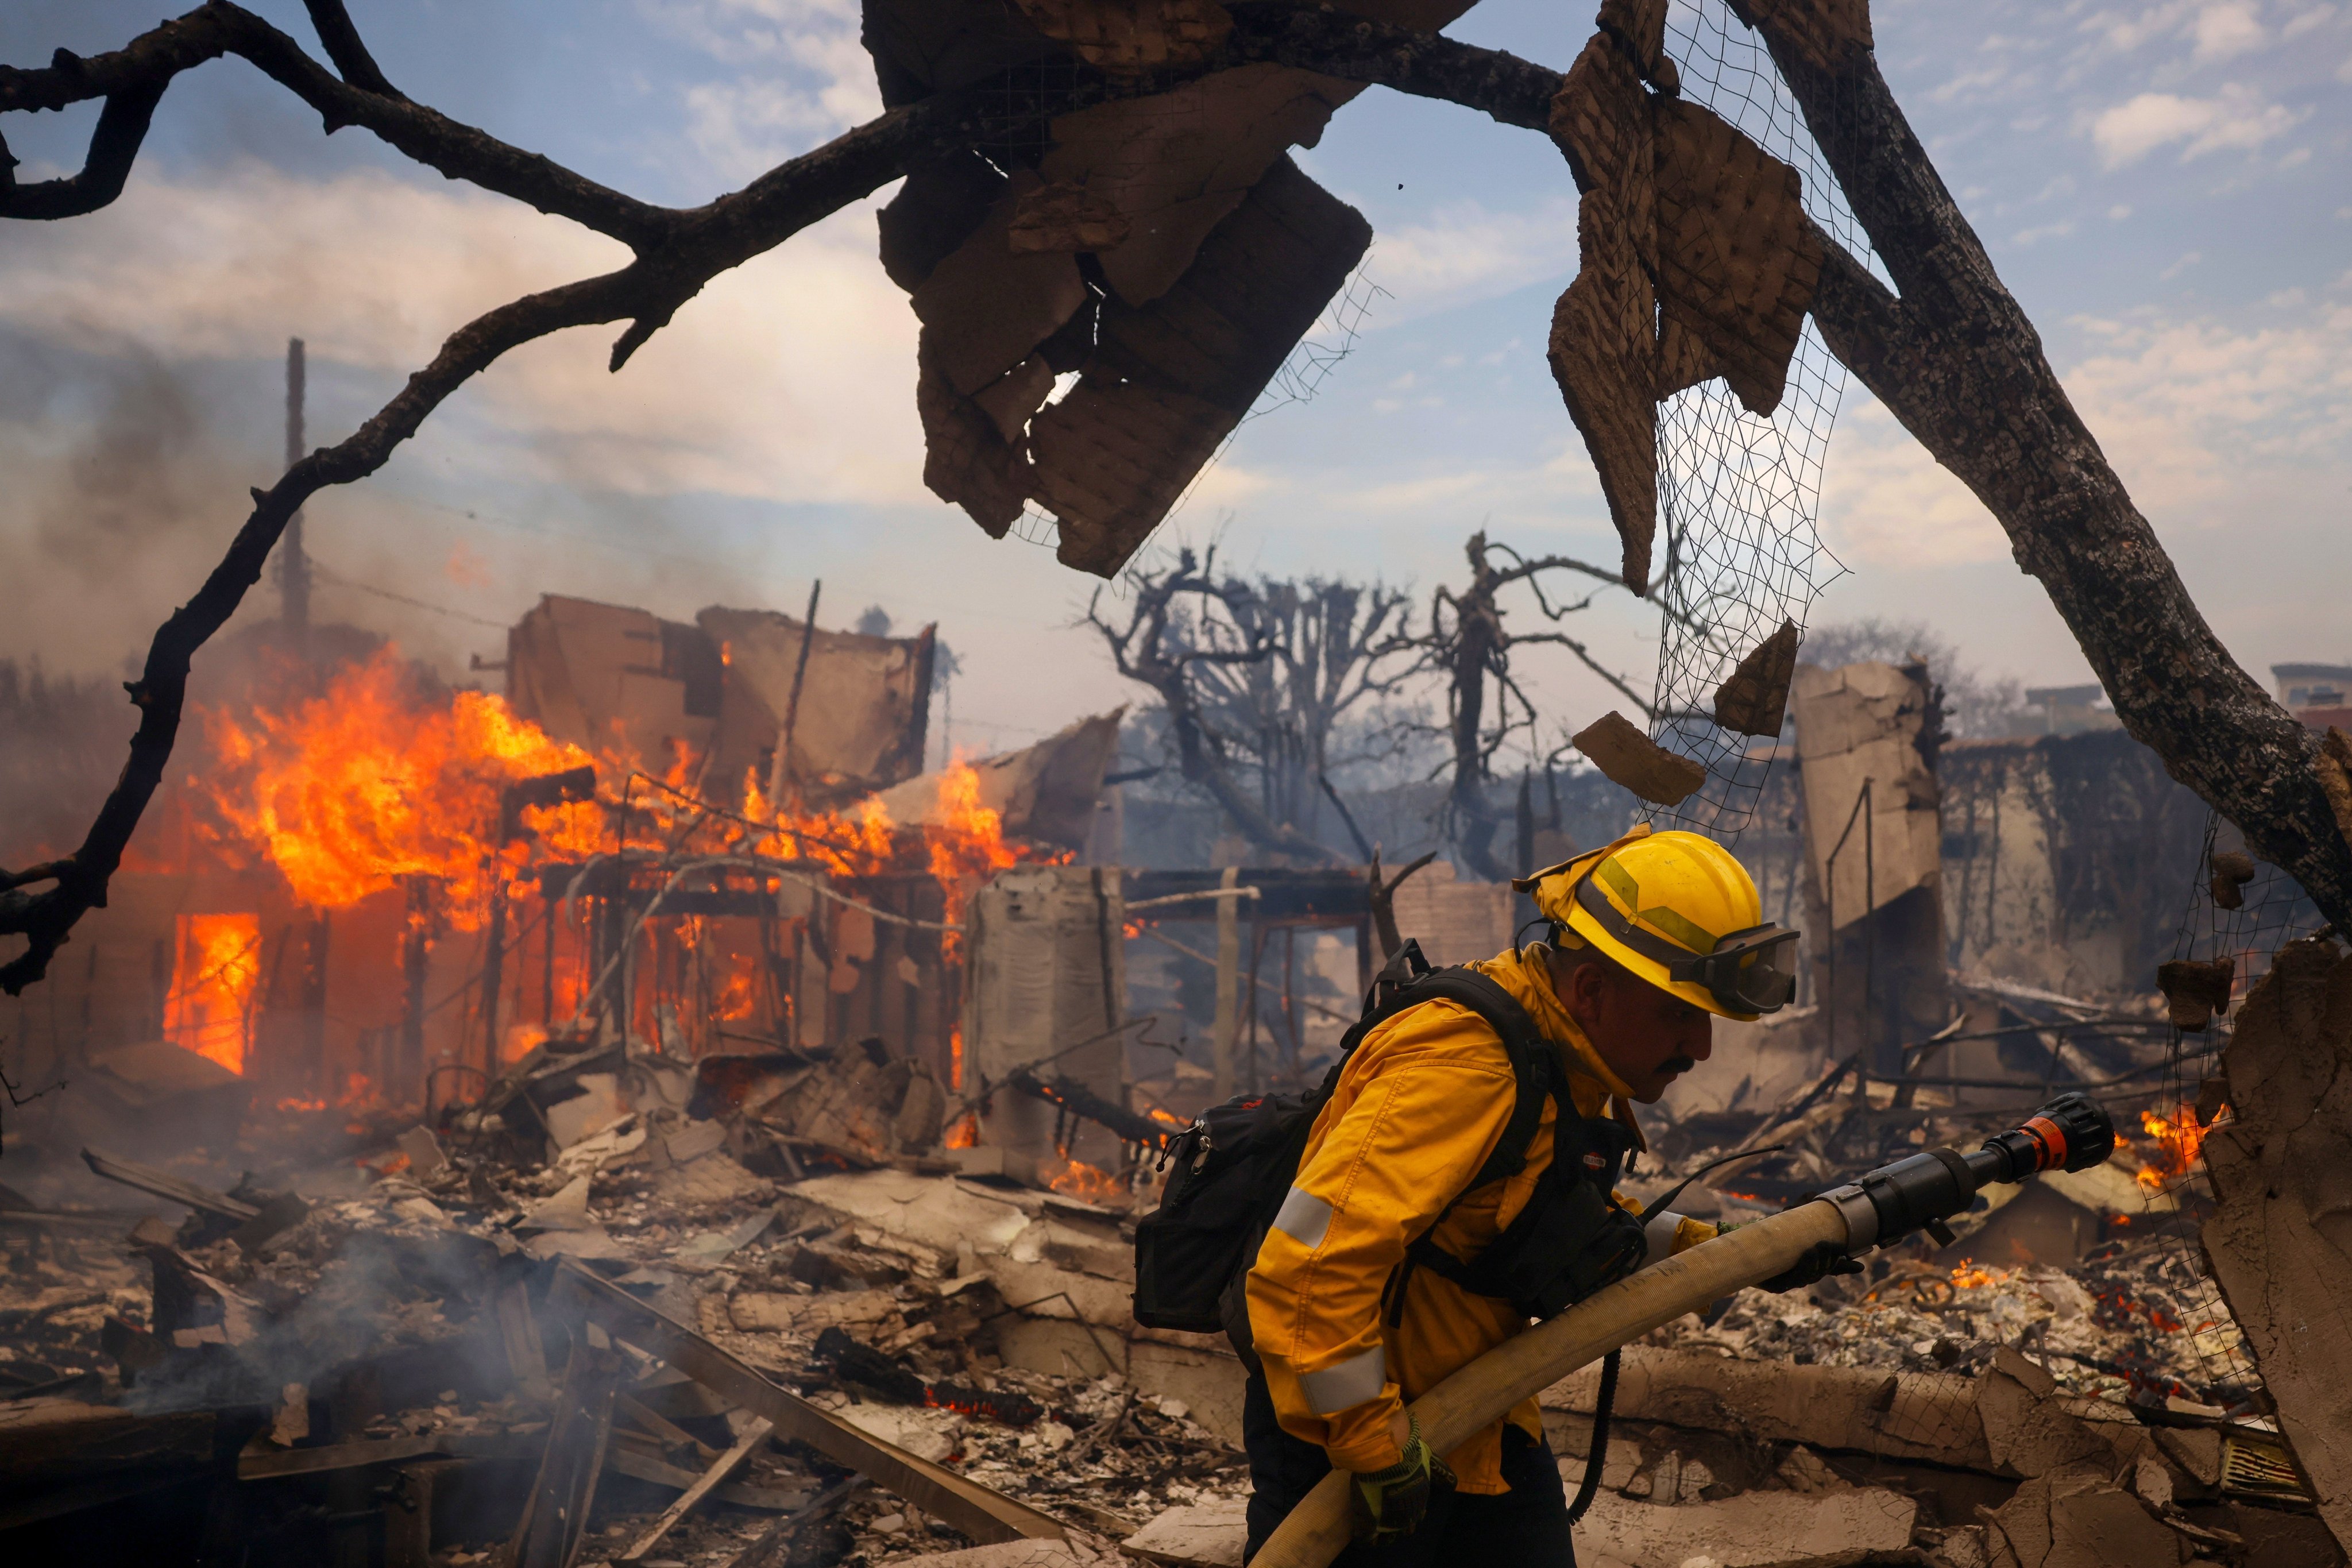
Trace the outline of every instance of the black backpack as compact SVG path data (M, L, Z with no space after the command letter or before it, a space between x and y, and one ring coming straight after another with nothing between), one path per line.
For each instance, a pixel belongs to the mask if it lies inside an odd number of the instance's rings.
M1464 967L1430 970L1415 942L1407 943L1342 1041L1340 1057L1316 1089L1237 1098L1205 1111L1169 1144L1162 1163L1173 1166L1158 1207L1137 1225L1135 1318L1147 1327L1229 1335L1246 1364L1254 1365L1244 1291L1247 1275L1296 1174L1313 1125L1357 1045L1375 1028L1411 1007L1443 999L1472 1008L1496 1032L1517 1078L1514 1110L1495 1150L1464 1194L1523 1170L1547 1093L1557 1100L1553 1158L1524 1209L1477 1258L1465 1262L1439 1247L1426 1233L1414 1240L1390 1289L1392 1315L1400 1313L1411 1269L1425 1266L1474 1293L1509 1300L1529 1317L1548 1318L1639 1266L1646 1248L1640 1218L1618 1207L1608 1197L1635 1135L1614 1120L1581 1117L1567 1094L1558 1055L1522 1006L1493 980Z

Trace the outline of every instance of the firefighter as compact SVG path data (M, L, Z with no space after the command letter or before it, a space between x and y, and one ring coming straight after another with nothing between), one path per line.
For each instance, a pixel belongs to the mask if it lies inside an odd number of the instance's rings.
M1429 1451L1403 1405L1528 1326L1531 1308L1457 1284L1533 1203L1559 1202L1572 1180L1544 1181L1559 1131L1584 1165L1615 1179L1615 1155L1643 1147L1629 1102L1654 1103L1675 1079L1710 1058L1715 1017L1750 1021L1787 1002L1795 933L1763 922L1755 883L1728 850L1694 833L1639 829L1612 844L1520 881L1549 924L1549 939L1472 966L1509 994L1556 1054L1559 1069L1517 1174L1475 1186L1512 1118L1520 1079L1496 1028L1473 1008L1441 999L1409 1007L1366 1035L1345 1064L1335 1093L1317 1117L1295 1181L1246 1279L1247 1318L1258 1366L1249 1379L1244 1422L1255 1487L1247 1515L1251 1554L1330 1467L1350 1472L1356 1540L1342 1564L1476 1563L1481 1568L1573 1562L1565 1491L1532 1398L1442 1458ZM1590 1213L1606 1216L1618 1272L1712 1237L1716 1226L1667 1214L1643 1226L1604 1182Z

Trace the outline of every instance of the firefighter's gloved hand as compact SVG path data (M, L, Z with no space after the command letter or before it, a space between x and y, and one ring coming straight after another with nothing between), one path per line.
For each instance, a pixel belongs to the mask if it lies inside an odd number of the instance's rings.
M1775 1293L1783 1293L1812 1285L1830 1276L1859 1274L1863 1271L1860 1262L1848 1256L1841 1243L1822 1241L1809 1248L1788 1270L1759 1283L1755 1288Z
M1352 1536L1358 1542L1383 1542L1412 1533L1423 1522L1433 1489L1453 1488L1456 1480L1451 1469L1426 1444L1416 1419L1410 1419L1409 1435L1398 1464L1376 1472L1352 1474L1350 1491Z

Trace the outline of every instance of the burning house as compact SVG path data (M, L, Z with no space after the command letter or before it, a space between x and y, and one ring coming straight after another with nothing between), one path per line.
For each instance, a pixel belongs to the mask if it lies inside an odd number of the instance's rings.
M1083 845L1118 721L1095 720L1028 752L924 773L932 641L819 630L770 613L709 608L689 625L627 608L549 596L510 631L503 694L444 689L386 647L322 675L310 691L288 679L201 710L204 765L191 770L66 965L19 1010L15 1059L30 1077L87 1070L109 1093L58 1102L59 1115L135 1123L142 1097L434 1109L467 1100L542 1042L614 1043L685 1061L713 1054L831 1049L871 1038L950 1085L960 1082L964 910L987 879L1023 861L1063 861ZM32 1137L103 1139L104 1125L45 1128L36 1113Z

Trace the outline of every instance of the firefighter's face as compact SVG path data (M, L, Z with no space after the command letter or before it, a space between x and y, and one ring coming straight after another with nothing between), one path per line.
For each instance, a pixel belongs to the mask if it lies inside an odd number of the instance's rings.
M1710 1058L1712 1015L1601 957L1569 965L1554 965L1553 981L1564 1006L1581 1026L1602 1059L1630 1089L1634 1100L1654 1104L1675 1078Z

